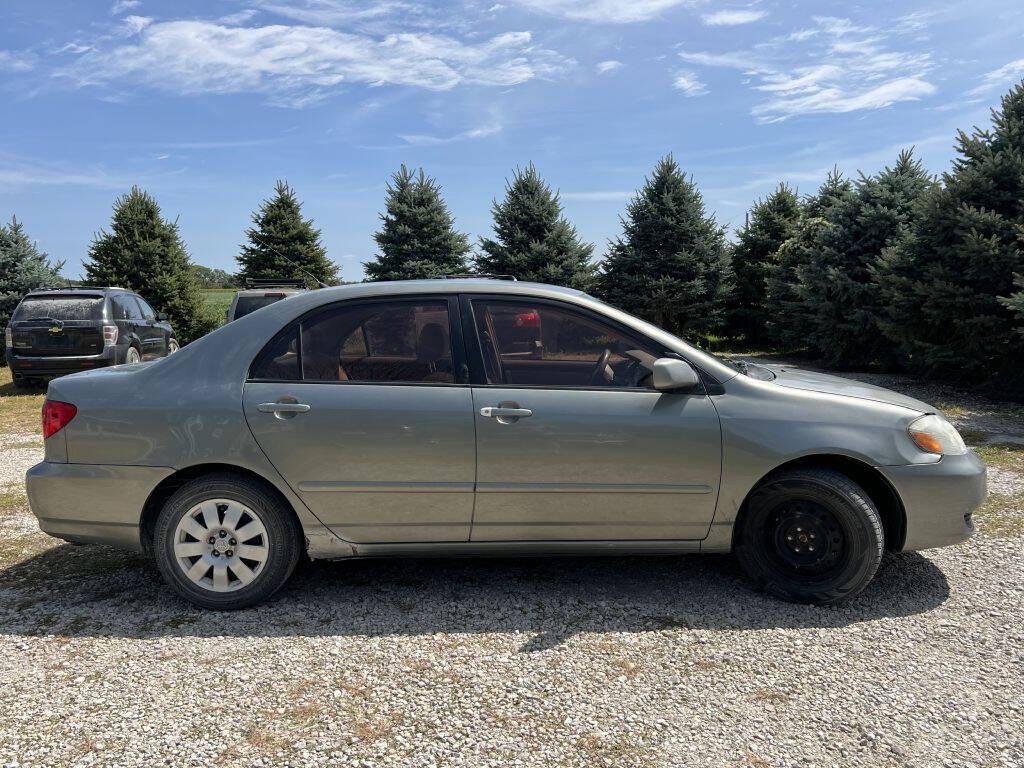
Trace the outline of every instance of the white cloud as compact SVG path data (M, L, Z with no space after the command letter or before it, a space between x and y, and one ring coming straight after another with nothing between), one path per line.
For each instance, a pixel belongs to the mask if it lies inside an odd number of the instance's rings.
M518 4L535 11L539 11L569 19L608 23L628 23L646 21L654 18L664 11L675 7L693 5L696 0L513 0Z
M140 5L140 0L117 0L110 9L110 15L119 15Z
M59 53L66 53L79 54L91 50L91 46L76 44L78 43L69 42L56 51Z
M229 27L206 21L171 21L144 25L136 42L90 52L57 72L80 86L113 84L125 81L185 94L255 92L267 94L273 103L300 108L323 99L346 84L395 85L445 91L464 84L507 87L534 79L559 76L576 62L532 44L530 32L508 32L480 42L466 43L448 36L412 33L391 34L378 38L322 28L295 26Z
M1007 89L1012 85L1014 85L1024 77L1024 57L1010 62L1003 66L987 73L983 76L981 84L969 91L969 95L979 95L998 88Z
M707 93L707 88L699 79L695 72L688 70L683 70L676 73L674 77L673 84L674 88L683 92L686 96L691 97L703 95Z
M595 70L600 74L610 73L623 67L623 63L621 61L613 60L606 60L600 62L595 65Z
M755 22L764 18L768 15L766 11L750 9L738 9L734 10L723 10L708 14L702 15L702 20L705 25L712 26L730 26L747 24Z
M752 106L751 113L761 122L773 122L794 116L818 113L840 113L883 108L902 101L917 100L935 93L937 88L927 80L934 66L927 51L902 51L890 49L890 34L878 29L856 25L846 19L816 16L814 26L760 44L751 50L722 53L679 51L679 57L688 64L736 69L748 76L747 84L765 99Z
M235 25L242 24L252 19L257 14L256 10L250 8L231 14L220 17L218 21L223 24L230 25Z
M417 4L400 0L252 0L251 4L260 9L295 21L322 26L340 26L356 21L363 21L379 18L400 12L406 14L418 11Z
M35 64L35 57L29 53L14 51L0 50L0 71L23 72L33 69Z
M152 23L153 20L151 18L134 15L129 15L124 18L122 22L122 32L130 37L138 34Z
M409 144L419 146L434 146L450 144L459 141L483 138L501 132L503 125L495 120L486 124L446 137L441 137L425 134L402 134L398 137Z

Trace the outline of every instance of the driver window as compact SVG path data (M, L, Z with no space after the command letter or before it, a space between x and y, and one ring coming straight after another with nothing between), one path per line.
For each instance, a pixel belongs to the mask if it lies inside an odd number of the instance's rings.
M483 351L488 383L512 385L637 388L650 388L650 375L657 353L649 345L578 312L544 304L533 305L496 301L477 300L472 302L474 317Z

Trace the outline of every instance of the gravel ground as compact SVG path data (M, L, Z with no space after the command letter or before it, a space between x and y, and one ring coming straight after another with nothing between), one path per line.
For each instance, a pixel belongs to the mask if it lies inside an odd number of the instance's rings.
M169 595L149 563L109 548L64 545L39 533L22 497L4 485L40 456L38 437L3 435L0 452L0 614L0 765L363 766L1019 766L1024 764L1024 565L1020 522L953 548L888 556L870 588L846 607L822 608L789 605L750 592L732 558L721 556L619 559L361 562L307 565L278 597L263 606L232 614L203 613ZM996 404L953 401L966 429L1023 437L1022 423ZM1019 517L1024 474L1013 463L993 471L992 500Z

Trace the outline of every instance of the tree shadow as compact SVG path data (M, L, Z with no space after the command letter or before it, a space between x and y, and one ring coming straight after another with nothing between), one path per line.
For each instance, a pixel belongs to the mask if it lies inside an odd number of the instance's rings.
M236 612L212 612L195 608L170 593L149 561L110 548L61 545L0 571L0 624L8 634L140 638L226 636L384 636L453 633L521 632L530 636L522 652L543 651L580 632L649 632L675 628L743 631L768 628L834 628L885 617L908 616L928 611L945 602L950 590L945 575L931 561L917 553L887 555L869 589L844 606L822 607L787 604L751 590L731 556L631 557L365 560L303 565L283 590L260 606Z

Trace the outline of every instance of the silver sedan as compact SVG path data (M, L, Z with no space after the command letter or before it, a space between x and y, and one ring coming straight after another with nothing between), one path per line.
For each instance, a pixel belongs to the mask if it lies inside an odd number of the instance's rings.
M776 597L829 604L854 596L872 579L884 552L957 544L972 534L971 514L985 497L985 467L934 407L900 394L845 379L786 368L738 364L710 355L651 325L576 291L544 285L479 279L360 284L304 293L265 307L158 361L64 377L50 382L43 414L46 455L27 475L28 497L42 530L67 541L110 544L150 554L173 591L199 605L223 610L253 605L284 585L303 553L316 560L384 556L734 552L755 584Z

